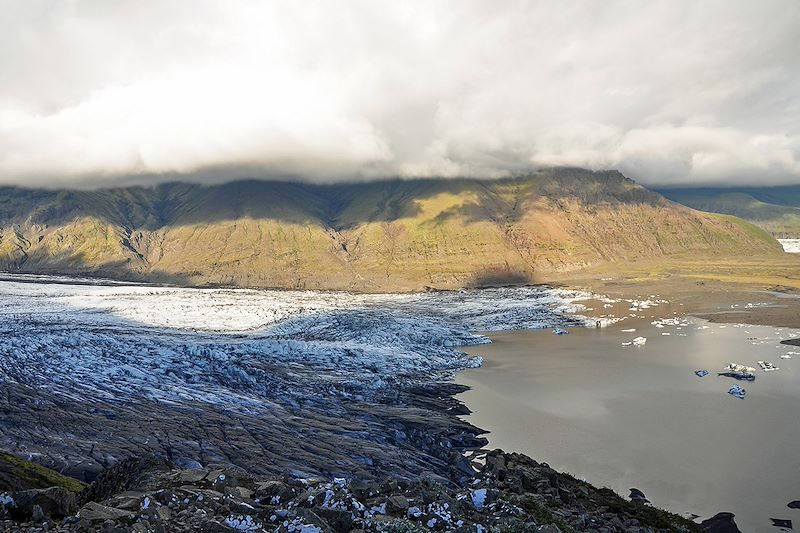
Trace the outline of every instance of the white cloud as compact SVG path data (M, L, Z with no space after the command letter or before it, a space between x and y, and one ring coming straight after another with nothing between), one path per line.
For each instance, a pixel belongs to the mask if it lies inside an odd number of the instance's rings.
M394 2L374 0L327 2L172 0L117 2L90 1L0 0L0 182L56 186L158 179L159 175L222 180L245 176L296 175L315 180L407 175L503 175L542 165L570 165L618 169L649 184L800 182L800 5L794 0L671 2L606 1L494 2Z

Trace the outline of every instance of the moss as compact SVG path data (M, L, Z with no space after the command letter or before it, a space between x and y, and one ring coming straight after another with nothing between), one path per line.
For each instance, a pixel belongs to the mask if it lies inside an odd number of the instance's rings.
M574 533L574 530L565 522L560 518L551 513L546 507L540 504L530 497L522 497L519 501L513 502L523 508L537 523L542 524L555 525L564 533Z
M622 498L609 488L597 489L596 495L600 497L603 504L609 508L610 512L623 514L639 521L642 526L677 532L700 532L698 525L689 520L669 512L647 505L643 505L628 501Z
M386 524L383 530L390 533L424 533L429 530L406 519L399 518L392 520Z
M29 462L7 453L0 452L0 491L17 490L33 488L46 488L54 486L58 486L72 492L80 492L86 485L80 481L66 476L33 462Z

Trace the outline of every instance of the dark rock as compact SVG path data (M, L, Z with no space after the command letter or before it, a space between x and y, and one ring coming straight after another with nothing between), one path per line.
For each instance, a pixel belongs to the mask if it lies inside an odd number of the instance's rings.
M32 518L34 507L38 506L45 517L56 518L61 518L75 513L77 507L75 494L59 487L53 487L46 489L34 489L12 493L12 497L16 505L11 510L11 516L23 521Z
M333 533L332 528L314 511L307 509L300 509L297 514L297 517L302 520L303 525L310 525L318 527L324 533Z
M117 520L133 516L132 512L109 507L93 502L89 502L80 509L79 514L80 519L92 522L104 522L107 520Z
M395 492L399 490L399 487L396 479L387 478L381 483L380 487L380 491L384 494L390 494Z
M142 458L133 458L122 461L101 473L96 480L79 495L79 503L98 502L105 500L118 493L130 490L136 490L146 486L148 482L163 473L170 471L174 467L169 462L156 456L147 456Z
M342 533L351 531L353 527L353 520L350 512L341 510L323 509L316 510L316 514L321 518L337 533Z
M735 515L732 513L722 512L724 513L719 513L708 519L700 523L700 530L711 533L741 533L734 520Z
M174 462L178 467L188 470L199 470L203 468L202 464L195 460L190 458L181 457L175 459Z
M235 530L229 527L214 519L204 520L202 521L199 529L204 533L233 533Z
M800 509L800 500L795 500L786 505L789 506L787 507L794 509Z
M393 495L388 498L387 503L387 511L391 514L405 515L406 512L409 507L409 501L405 496L401 495Z
M378 493L379 489L378 485L374 481L358 479L353 481L349 484L349 488L354 495L358 498L363 499L367 498Z
M38 505L34 505L32 510L31 517L33 521L38 523L44 521L45 517L42 508Z
M277 497L279 503L282 502L286 502L292 499L296 496L295 490L287 484L281 481L275 480L260 482L256 483L252 497L258 499L264 500L265 499L270 500L274 497Z
M650 502L646 497L644 493L640 490L635 488L631 488L629 497L632 502L636 503L645 504Z
M109 506L128 511L137 511L141 508L144 495L144 493L135 491L126 491L104 502Z

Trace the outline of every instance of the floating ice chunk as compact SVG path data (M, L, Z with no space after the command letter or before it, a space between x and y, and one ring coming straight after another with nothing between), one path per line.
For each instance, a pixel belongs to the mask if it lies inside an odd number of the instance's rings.
M742 365L737 363L731 362L724 369L729 371L736 372L744 372L751 373L757 370L753 367Z
M697 370L694 372L697 376L702 378L706 376L710 373L706 370L702 369L701 370Z
M640 336L633 339L632 344L635 346L642 346L646 344L647 340L647 338Z
M621 332L628 333L635 332L636 330L636 328L630 328L628 329L622 329Z
M733 385L728 391L729 394L739 399L744 399L746 394L746 391L738 385Z
M758 364L764 372L770 372L774 371L779 370L779 367L776 367L773 363L769 362L761 361L757 361Z

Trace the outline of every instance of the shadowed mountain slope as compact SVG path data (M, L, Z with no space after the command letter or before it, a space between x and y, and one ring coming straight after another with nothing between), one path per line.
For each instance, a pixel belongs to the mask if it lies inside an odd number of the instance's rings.
M575 270L602 263L687 254L694 256L724 256L780 253L780 246L766 233L736 218L702 213L675 204L614 171L594 172L578 169L549 169L524 177L495 180L449 179L392 180L364 183L317 185L287 182L243 181L214 186L173 183L150 188L136 187L90 191L52 191L0 188L0 268L12 271L83 274L194 284L223 284L263 287L344 289L366 291L443 288L533 281L551 273Z
M778 238L800 238L800 185L780 187L667 189L660 191L666 197L682 204L702 211L728 214L742 218L766 230Z

